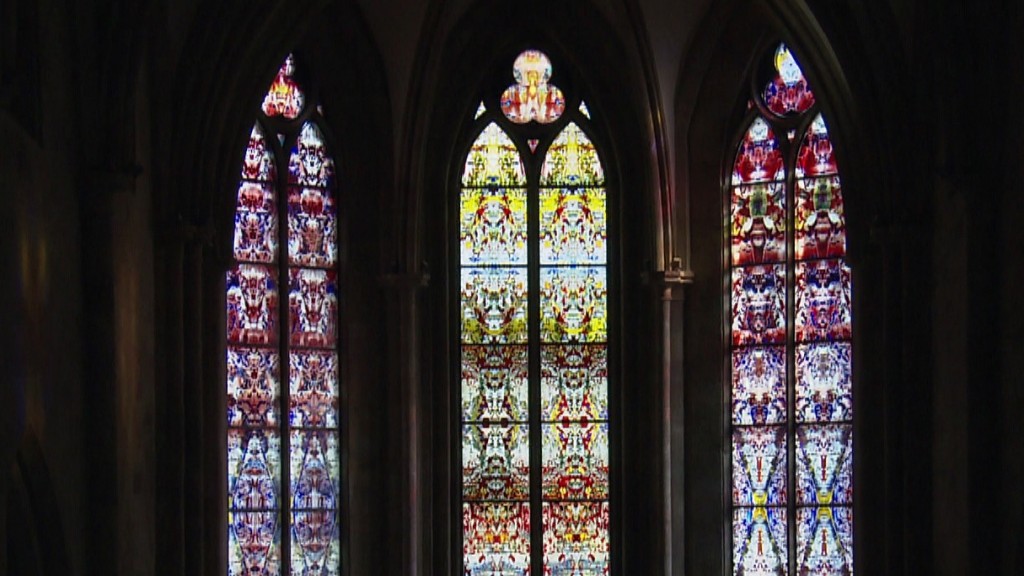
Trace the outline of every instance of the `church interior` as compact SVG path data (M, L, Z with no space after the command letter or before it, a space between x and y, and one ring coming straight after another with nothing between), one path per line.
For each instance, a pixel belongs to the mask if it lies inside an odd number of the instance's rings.
M909 0L422 0L0 0L0 326L0 573L20 576L292 574L387 575L524 574L527 570L470 568L466 477L465 361L466 253L460 246L460 192L466 198L467 151L488 118L511 134L530 174L551 175L532 148L557 145L556 127L582 125L599 151L608 193L602 259L605 372L603 565L550 569L548 532L540 533L542 475L529 471L533 573L674 576L742 574L1024 575L1024 389L1024 305L1024 202L1010 198L1024 178L1024 91L1024 4ZM765 85L777 71L787 87L785 61L808 101L784 104L823 115L842 178L842 212L825 210L829 195L808 199L826 227L843 221L843 266L853 285L843 349L851 352L848 477L854 496L833 513L799 506L800 486L772 514L847 521L841 568L828 568L799 526L783 518L778 565L742 551L741 511L768 518L764 501L738 508L730 380L736 352L735 240L736 157L754 116L769 118L783 149L796 151L811 118L770 114ZM316 118L334 162L329 278L336 297L334 479L327 563L301 564L323 551L299 535L300 512L271 511L275 565L266 550L238 545L230 396L224 390L232 337L230 299L237 248L239 170L256 125L267 127L266 145L287 157L284 120L260 106L288 60L307 101L300 118ZM530 467L540 470L539 360L530 360ZM777 234L783 254L799 213L769 220L762 205L776 200L750 199L760 233ZM512 63L542 52L541 101L528 94L537 84ZM557 269L542 262L519 268L533 287ZM321 200L281 198L281 212L322 209ZM548 325L529 324L530 354L550 350L533 341ZM775 191L802 184L787 168ZM529 97L510 104L515 81ZM531 235L529 254L547 254Z

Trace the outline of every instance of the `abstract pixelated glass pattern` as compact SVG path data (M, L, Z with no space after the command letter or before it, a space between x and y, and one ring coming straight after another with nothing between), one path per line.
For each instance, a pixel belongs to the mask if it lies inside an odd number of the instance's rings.
M802 71L794 56L785 44L780 44L775 52L773 61L776 73L767 86L763 89L762 98L765 105L771 112L780 117L795 115L805 112L813 106L815 102L814 96Z
M497 124L492 122L485 127L474 142L467 156L462 177L462 186L469 187L495 186L500 187L524 187L526 183L525 170L518 150L510 138Z
M289 120L297 118L302 111L306 98L303 91L294 78L295 70L295 61L292 55L288 55L280 68L264 98L262 110L269 117L282 116Z

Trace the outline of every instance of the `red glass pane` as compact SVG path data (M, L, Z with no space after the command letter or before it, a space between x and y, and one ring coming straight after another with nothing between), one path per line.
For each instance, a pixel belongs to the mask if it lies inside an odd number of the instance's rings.
M530 572L530 518L529 503L463 503L463 576L485 575L508 576L527 576Z
M577 423L566 420L556 424L543 424L543 460L542 477L544 498L550 500L578 500L607 499L609 466L608 461L608 423Z
M829 506L835 504L851 504L853 493L853 443L852 424L820 424L797 427L796 457L797 461L797 503L803 505Z
M270 117L283 116L288 119L294 119L300 114L305 102L305 96L302 90L294 79L295 67L293 55L288 55L282 65L264 98L262 107L264 114Z
M543 503L544 543L544 575L564 575L607 576L610 571L609 503L605 502L568 502L564 503Z
M567 419L572 421L587 420L608 420L608 386L607 346L599 345L546 345L541 347L541 417L544 421L557 422Z
M278 511L255 512L251 511L229 511L228 516L228 576L250 576L257 574L264 576L278 576L280 572L280 553L279 544Z
M796 257L801 260L806 259L843 257L846 253L846 226L840 180L837 176L821 178L796 180L796 220L795 224L796 240Z
M274 161L261 128L257 124L252 127L248 144L245 151L241 173L241 178L245 180L267 182L274 182L276 178L276 170Z
M785 271L782 265L760 265L732 269L732 340L734 345L784 343L786 335L785 302Z
M784 185L779 183L740 186L732 188L731 203L731 242L732 264L739 265L779 262L785 259L786 206Z
M732 501L735 506L745 506L785 505L787 501L787 444L785 427L778 426L764 427L758 426L735 428L732 434Z
M277 351L258 348L239 347L229 346L227 352L227 426L272 427L278 425L279 357Z
M796 264L796 338L798 342L844 339L848 339L852 336L851 321L851 286L850 269L839 259L802 262Z
M781 117L804 112L814 105L815 98L799 65L790 51L784 44L780 44L775 53L774 62L776 74L762 92L762 96L765 106L775 114Z
M336 351L309 351L291 350L290 355L290 377L289 381L290 395L289 423L294 427L331 428L338 428L338 410L339 406L338 389L338 364Z
M786 366L785 347L750 347L737 349L732 352L732 423L741 425L760 424L777 424L786 422Z
M467 500L521 500L529 497L529 427L525 424L494 424L485 425L463 424L462 442L463 498Z
M338 302L336 279L336 272L332 270L306 269L291 269L289 273L289 295L290 341L293 346L332 347L336 341Z
M278 313L278 293L275 273L267 266L251 264L239 264L227 272L227 342L247 344L276 344L278 337L277 317Z
M337 222L335 202L330 190L325 188L289 187L288 202L288 241L289 263L293 265L317 267L335 267L337 260Z
M732 184L736 185L753 183L758 182L781 181L785 179L785 170L783 160L776 137L773 130L765 119L757 117L752 122L739 146L732 176Z
M233 253L236 260L241 261L270 263L276 261L277 245L277 219L276 196L272 185L242 181L239 187L237 200L234 230Z
M798 154L795 172L797 178L811 177L836 174L838 171L832 145L826 124L823 118L819 113L808 128Z
M461 383L462 420L479 422L528 421L528 348L524 346L462 346Z

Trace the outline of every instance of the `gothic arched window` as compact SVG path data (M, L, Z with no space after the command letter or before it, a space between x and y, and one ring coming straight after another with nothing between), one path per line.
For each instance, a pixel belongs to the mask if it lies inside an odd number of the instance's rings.
M300 85L293 56L288 56L267 93L244 154L237 194L233 247L234 264L227 273L227 473L228 575L337 575L340 562L338 518L340 466L339 442L338 269L338 225L335 168L323 130L322 110Z
M805 76L790 50L780 43L756 80L745 130L736 152L727 191L731 274L731 352L732 540L733 574L850 575L853 571L853 445L851 365L851 274L846 262L846 229L840 178L826 122Z
M460 302L459 366L457 442L460 447L461 566L463 574L609 574L610 560L609 507L608 258L607 193L603 167L590 135L590 114L582 100L570 100L551 81L552 65L544 53L528 49L513 62L514 83L501 95L484 95L473 124L474 139L465 157L457 187L459 214L457 292L451 296Z

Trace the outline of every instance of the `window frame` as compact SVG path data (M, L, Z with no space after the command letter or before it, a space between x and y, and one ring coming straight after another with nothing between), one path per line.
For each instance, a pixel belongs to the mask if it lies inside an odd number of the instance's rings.
M462 494L461 345L461 293L458 285L462 269L459 236L459 198L463 186L461 181L466 159L475 141L489 124L495 123L515 145L523 164L527 199L527 263L523 268L528 271L527 307L529 360L530 494L529 501L531 518L530 561L531 573L543 569L543 524L533 522L542 519L542 434L539 396L540 390L539 277L542 266L539 260L539 209L540 173L551 144L570 123L575 123L594 145L604 170L606 199L606 271L608 438L609 575L622 574L622 500L623 479L621 448L622 392L621 299L620 182L614 147L606 136L608 129L595 104L588 101L586 86L578 71L548 42L535 41L518 44L497 54L486 67L486 73L461 117L445 181L445 218L450 223L444 240L450 281L444 295L448 310L448 383L446 429L451 430L447 443L451 456L448 468L450 563L453 573L463 574ZM563 114L551 123L513 123L501 112L500 97L504 89L513 82L512 63L523 50L540 50L552 61L553 76L550 82L562 90L566 104ZM537 138L536 150L531 152L528 140ZM590 118L579 110L581 103L586 103ZM480 102L486 110L475 118Z

